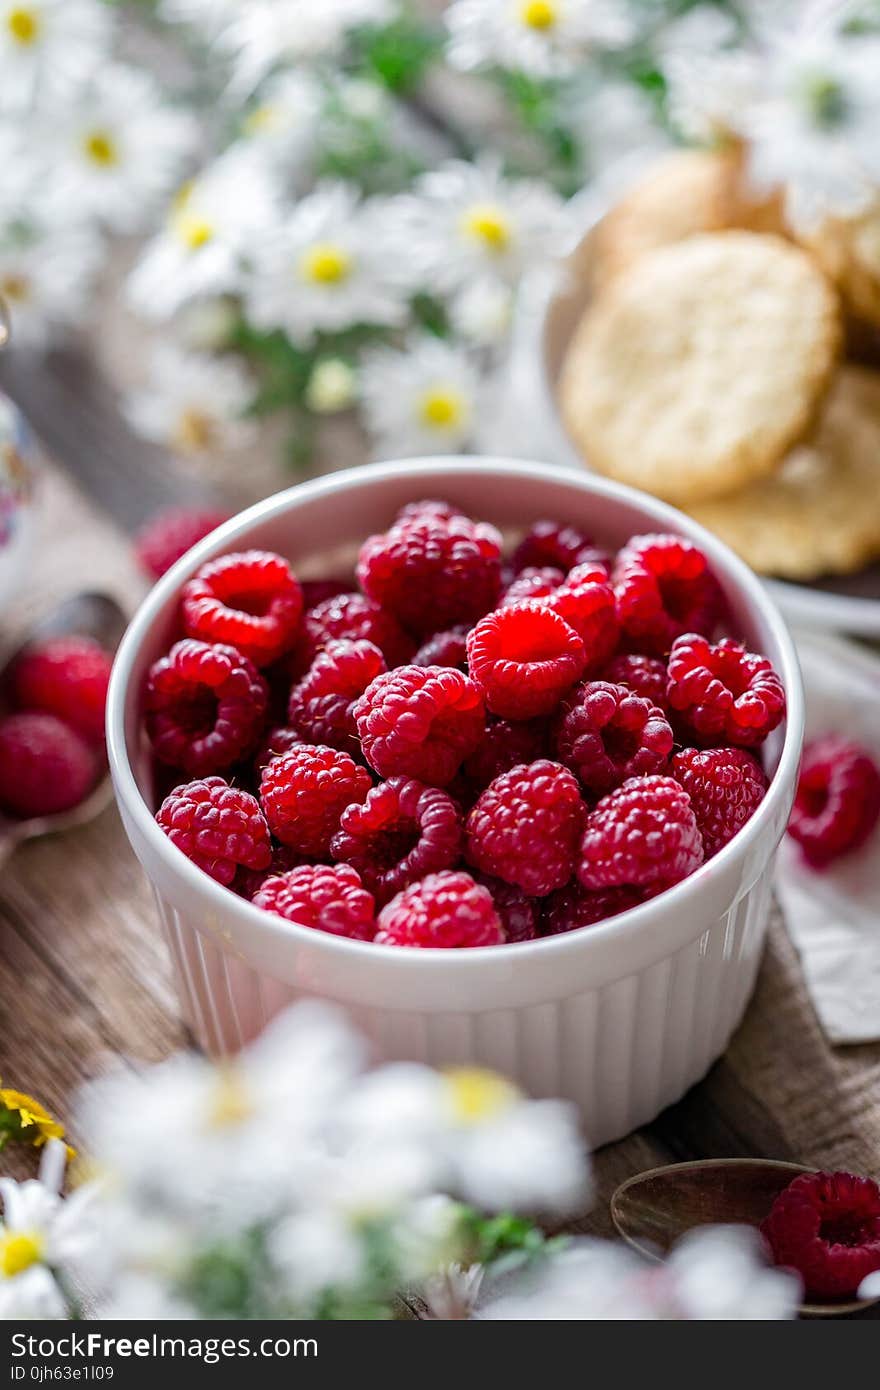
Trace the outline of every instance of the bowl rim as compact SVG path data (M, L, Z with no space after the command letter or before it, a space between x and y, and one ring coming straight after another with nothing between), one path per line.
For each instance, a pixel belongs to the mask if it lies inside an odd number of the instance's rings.
M269 948L289 949L297 943L333 956L409 971L439 963L458 972L485 970L533 957L536 950L549 963L553 951L557 961L617 938L620 943L651 931L672 917L681 917L707 884L746 853L767 829L777 804L794 787L804 729L804 695L795 644L780 613L757 576L714 535L669 505L629 487L584 471L581 475L563 466L484 455L440 455L358 465L294 485L254 504L222 524L178 560L146 595L130 622L117 651L108 688L106 727L108 757L117 799L149 847L187 891L199 895L215 915L234 916L252 940L259 938ZM405 476L416 486L420 477L440 471L454 478L475 472L507 482L513 477L555 481L639 510L652 530L667 528L694 540L729 577L772 635L781 657L780 670L787 701L783 746L765 797L752 817L728 844L690 876L646 902L602 922L549 937L495 946L481 950L431 948L405 949L354 940L301 925L260 909L211 878L171 843L158 825L136 782L124 729L131 671L159 613L198 566L244 538L254 525L284 513L301 498L327 498L355 484L364 487L388 477Z

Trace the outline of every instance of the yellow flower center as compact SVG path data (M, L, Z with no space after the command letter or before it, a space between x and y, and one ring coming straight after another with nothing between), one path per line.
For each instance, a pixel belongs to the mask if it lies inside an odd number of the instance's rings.
M40 22L38 15L32 10L22 7L11 10L7 16L7 26L12 39L22 46L28 46L34 43L39 36Z
M503 1112L519 1099L519 1092L512 1084L492 1071L480 1068L463 1067L449 1069L444 1073L454 1117L462 1124L478 1124Z
M511 237L511 229L509 220L501 208L490 204L477 204L467 210L462 219L462 228L466 235L483 244L484 248L495 254L500 254L508 247Z
M9 1278L15 1277L42 1260L45 1244L42 1234L37 1231L23 1232L17 1231L0 1234L0 1275Z
M99 166L108 167L115 165L119 162L119 155L117 145L111 136L106 131L96 130L87 135L83 141L83 148L87 158Z
M214 421L205 412L193 407L188 407L181 412L174 429L171 442L181 453L192 455L206 452L214 443L216 433Z
M300 268L303 278L317 284L326 285L334 285L345 281L351 273L353 263L350 253L340 246L329 242L317 243L306 250L300 261Z
M251 135L264 133L277 127L279 123L279 113L277 107L266 103L253 109L244 119L243 126L245 134Z
M239 1074L230 1068L225 1068L219 1073L214 1090L209 1102L208 1115L208 1126L212 1129L224 1129L237 1127L247 1122L253 1114L253 1105Z
M14 273L9 273L0 278L0 292L8 300L12 302L24 303L30 298L30 283L26 276Z
M204 246L212 240L215 234L213 227L206 219L184 213L175 218L175 229L179 238L188 249L196 250Z
M558 18L558 7L552 0L523 0L520 6L520 18L523 25L536 30L545 31L555 26Z
M461 393L453 387L439 385L428 389L422 395L419 402L418 413L421 423L431 429L442 431L454 429L463 422L466 412L466 403Z

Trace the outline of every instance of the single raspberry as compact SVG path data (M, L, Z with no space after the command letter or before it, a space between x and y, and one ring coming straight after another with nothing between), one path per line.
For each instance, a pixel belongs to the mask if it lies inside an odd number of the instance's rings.
M332 839L330 848L333 859L353 865L379 905L383 905L410 884L430 873L452 867L459 857L462 840L461 815L454 801L446 792L408 777L393 777L370 790L363 804L350 806L342 814L339 830Z
M301 735L298 730L281 725L271 728L262 741L254 757L254 767L259 774L273 758L280 756L307 741Z
M21 709L39 710L54 714L66 722L91 743L98 745L103 744L106 696L113 659L94 639L86 636L71 635L57 637L29 647L15 663L11 675L13 700Z
M467 671L467 659L466 642L468 629L464 624L456 627L435 633L424 642L412 659L412 664L420 666L445 666Z
M182 593L182 617L186 635L206 641L233 645L258 666L269 665L294 646L299 632L303 610L302 590L284 558L270 552L251 550L226 555L206 563L184 587Z
M381 650L369 642L344 640L330 643L317 653L307 673L291 692L288 707L288 716L291 726L297 730L305 741L335 747L360 760L361 748L354 716L354 705L373 680L387 669Z
M487 721L483 737L477 748L463 763L462 772L469 786L477 793L483 790L499 775L520 764L534 762L547 756L549 749L548 730L543 720L513 722L490 717Z
M501 923L488 890L466 873L446 871L429 875L397 895L380 911L375 941L380 944L423 948L428 947L451 948L479 947L502 944L504 939Z
M692 748L687 748L674 755L671 772L688 794L699 826L707 859L717 853L748 821L763 798L767 787L767 779L761 766L753 756L744 750L729 748L700 751Z
M135 536L135 554L142 568L152 579L157 580L192 547L228 519L228 515L218 510L206 508L175 507L163 510L150 519Z
M880 770L866 750L840 736L828 735L808 743L803 755L795 800L788 829L790 834L799 842L807 862L817 868L824 867L838 857L861 846L872 833L880 817Z
M307 660L312 659L318 650L335 640L369 641L381 651L390 669L411 660L413 644L392 615L361 594L348 593L324 600L307 613L304 622L304 632Z
M254 905L299 925L358 940L372 940L376 928L374 902L370 893L364 888L356 871L348 865L332 865L320 864L295 868L285 874L268 876L252 899Z
M760 1229L770 1247L776 1264L792 1268L802 1276L808 1297L843 1298L854 1295L862 1281L880 1268L880 1186L870 1179L843 1172L818 1172L799 1175L775 1200Z
M758 746L781 721L785 712L785 695L781 680L765 657L748 652L743 645L730 639L723 639L714 646L701 636L690 633L678 638L671 648L668 666L667 706L679 718L685 729L694 732L699 743L708 744L724 741L740 746Z
M354 712L365 758L381 777L400 775L415 777L431 785L444 786L451 781L464 758L478 746L485 726L483 700L473 681L459 671L444 667L402 666L375 679L356 703Z
M529 896L542 896L567 883L573 872L578 841L584 824L584 807L576 778L558 763L544 759L518 766L496 778L482 794L470 812L466 824L468 861L485 873L521 887Z
M702 552L690 542L674 535L646 535L632 538L618 556L614 571L615 590L619 622L626 642L638 651L661 656L668 652L675 638L688 632L710 635L722 611L721 591Z
M262 808L272 832L282 843L301 853L316 857L327 856L332 838L339 827L340 818L346 807L365 800L372 784L369 773L344 752L322 745L301 744L268 763L263 769L260 790Z
M458 514L448 517L423 512L394 525L387 533L369 537L361 548L357 569L358 579L366 595L392 612L405 628L422 639L436 631L475 621L495 605L501 588L501 539L494 527L472 521Z
M166 764L182 769L191 776L203 776L229 767L253 749L264 727L268 701L267 684L246 657L233 647L214 645L186 638L175 645L149 669L144 703L146 728L156 756Z
M575 527L563 525L549 520L542 520L533 524L513 552L512 562L516 574L526 569L550 567L567 572L581 563L594 561L598 553L589 537Z
M619 632L614 593L604 568L592 563L579 565L572 569L563 583L545 601L581 638L586 653L585 674L596 674L617 650Z
M519 887L488 875L475 872L474 879L489 890L503 929L505 942L509 944L535 939L538 935L539 915L538 901L526 895Z
M269 830L258 802L247 792L230 786L220 776L212 776L176 787L164 800L154 818L174 845L207 874L226 886L231 885L239 869L258 871L268 868L273 857Z
M703 847L695 815L686 792L673 778L654 775L629 780L604 797L588 815L581 845L578 878L584 887L595 890L616 886L668 887L692 873L703 861Z
M343 595L352 593L354 585L353 575L336 578L312 579L301 580L304 609L308 611L314 608L324 601Z
M96 781L98 766L94 752L77 732L53 715L37 711L22 711L0 720L0 808L16 818L30 818L54 815L72 809L84 800Z
M658 708L665 711L668 676L665 663L659 659L643 655L623 653L614 658L601 674L601 679L616 684L625 685L643 698L647 699Z
M471 630L467 644L469 669L472 679L484 695L487 707L494 713L508 719L526 719L552 712L562 696L579 678L584 668L586 656L581 638L559 615L540 602L529 601L496 610L485 617Z
M576 774L585 789L599 797L628 778L658 772L665 766L673 748L673 731L660 709L623 686L601 681L591 681L578 688L566 701L556 731L556 749L559 760Z
M540 926L541 935L548 936L594 925L630 909L643 901L643 895L639 890L629 887L613 887L593 891L587 890L576 883L570 883L552 893L543 901Z
M565 575L561 569L550 567L528 567L512 578L505 590L499 606L505 606L528 599L538 599L547 598L557 590L564 581Z

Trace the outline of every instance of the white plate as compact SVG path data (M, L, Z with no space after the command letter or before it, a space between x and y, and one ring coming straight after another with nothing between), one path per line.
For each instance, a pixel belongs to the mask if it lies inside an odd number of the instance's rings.
M528 391L532 410L539 413L551 461L581 469L586 466L563 428L555 401L555 384L568 342L589 298L586 276L592 232L609 204L607 196L602 193L583 199L579 212L584 234L572 257L573 275L537 275L524 289L517 324L517 335L512 373L516 378L517 398L521 406L524 392ZM828 629L880 639L880 564L853 575L805 584L770 580L766 582L780 608L790 620L806 627Z

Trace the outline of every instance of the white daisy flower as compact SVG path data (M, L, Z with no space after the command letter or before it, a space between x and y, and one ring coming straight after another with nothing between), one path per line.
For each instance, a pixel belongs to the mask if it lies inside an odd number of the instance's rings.
M319 128L325 97L324 87L312 73L304 70L280 73L262 88L259 97L243 118L243 138L265 153L269 159L278 162L285 177L293 181L310 166L319 134Z
M75 86L87 79L107 51L113 27L113 18L107 6L98 0L0 0L0 109L19 111L36 100L44 101L63 97Z
M442 164L416 181L415 191L393 200L396 214L389 228L397 244L395 259L410 262L425 282L443 293L472 287L479 278L514 286L529 269L567 251L572 235L571 219L564 202L549 186L536 180L520 180L503 177L497 160L488 157L476 163L454 160Z
M808 232L827 215L854 216L874 200L880 177L880 37L841 35L838 30L839 14L809 13L797 32L780 28L766 34L762 73L762 93L741 112L736 126L747 142L749 175L756 190L765 194L782 185L786 190L786 213L793 226Z
M45 128L46 149L55 150L50 173L52 202L60 214L99 218L118 231L131 231L140 225L158 199L179 179L182 165L195 146L198 130L194 116L163 104L158 89L149 77L134 68L112 65L101 70L84 89L80 100L66 111L65 119Z
M366 424L380 454L386 457L404 457L408 455L455 453L473 438L480 401L481 383L477 370L462 351L437 339L427 338L405 350L379 349L365 356L360 372L360 393Z
M153 319L169 318L188 301L234 291L240 288L247 254L274 223L277 215L277 191L264 162L244 145L234 146L179 191L172 202L165 227L149 245L128 281L128 295L134 309Z
M450 36L446 50L451 65L465 70L496 65L541 79L574 72L591 51L620 48L634 36L634 23L623 0L453 0L444 15Z
M233 63L232 87L240 94L250 93L273 68L333 55L339 51L349 30L358 25L384 23L395 14L394 0L300 0L248 0L247 5L240 6L218 36L218 46L229 55Z
M74 224L50 229L32 225L26 235L15 225L0 229L0 293L6 302L12 325L12 350L44 351L55 336L82 321L87 311L91 287L102 262L102 242L94 229Z
M357 397L357 376L353 367L341 358L325 358L317 362L312 372L306 389L305 398L308 408L318 414L335 414L353 405Z
M247 318L260 329L282 328L294 342L307 345L318 332L335 332L359 323L395 325L403 321L412 265L402 261L389 249L385 226L387 205L377 200L363 203L356 188L342 183L324 184L296 204L290 217L255 250L245 292Z
M127 397L125 412L130 422L139 433L182 455L199 456L243 447L254 439L256 422L242 418L256 393L256 384L248 371L237 360L184 351L170 343L161 343L153 351L149 385Z
M3 1216L0 1220L0 1320L25 1319L65 1319L71 1314L57 1277L77 1269L98 1244L99 1236L93 1210L98 1190L93 1186L83 1186L65 1201L59 1196L66 1158L65 1145L54 1138L47 1143L42 1157L39 1178L20 1183L8 1178L0 1179Z
M468 342L480 347L496 347L507 339L511 330L515 296L511 287L501 282L483 277L463 286L457 293L450 304L450 318L456 333Z

